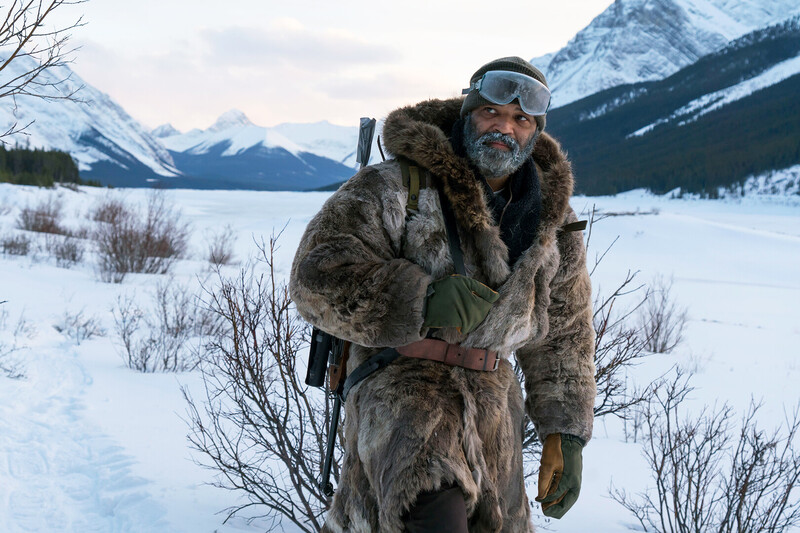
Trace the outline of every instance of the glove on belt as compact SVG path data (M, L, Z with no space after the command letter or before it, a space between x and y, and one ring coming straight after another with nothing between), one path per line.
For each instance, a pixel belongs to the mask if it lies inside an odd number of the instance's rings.
M476 348L466 348L456 344L450 344L444 341L435 339L425 339L406 346L395 348L402 356L433 360L453 366L458 366L472 370L493 371L497 369L499 359L497 352Z
M483 321L495 302L501 295L477 280L461 275L451 275L431 283L428 288L429 292L427 300L423 326L433 328L454 327L459 328L461 333L466 334L472 331Z

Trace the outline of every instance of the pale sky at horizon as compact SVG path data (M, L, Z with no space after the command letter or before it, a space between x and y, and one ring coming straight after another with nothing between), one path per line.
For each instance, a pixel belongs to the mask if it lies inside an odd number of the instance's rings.
M240 109L257 125L272 126L284 122L312 122L324 120L343 125L357 125L359 116L383 117L394 108L428 98L444 98L460 94L470 75L483 63L510 54L529 59L557 50L610 4L612 0L568 0L548 2L510 0L500 3L448 0L408 0L403 4L361 0L321 1L228 0L223 11L218 0L138 0L134 2L90 0L86 3L61 8L57 21L65 21L83 13L86 25L73 31L73 44L81 46L72 67L83 80L109 95L129 113L149 128L168 122L183 131L210 126L225 110ZM491 11L496 5L503 13Z

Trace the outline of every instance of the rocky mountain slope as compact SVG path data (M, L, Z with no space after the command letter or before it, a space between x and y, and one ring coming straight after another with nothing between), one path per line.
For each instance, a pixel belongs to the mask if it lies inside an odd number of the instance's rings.
M720 187L731 187L744 182L750 177L793 167L800 159L800 47L800 17L794 17L782 23L750 33L663 80L618 86L553 110L548 115L548 131L559 139L570 154L576 174L578 190L588 194L607 194L645 187L657 192L665 192L679 187L685 191L715 195Z
M170 180L180 176L169 151L108 96L88 84L65 65L41 72L37 81L46 85L66 80L56 88L50 87L47 93L56 98L80 88L77 94L78 101L59 99L47 100L24 95L5 99L0 107L0 127L4 131L15 122L18 127L27 125L23 134L16 135L12 141L31 148L54 149L70 153L78 165L82 177L116 185L143 185L154 180ZM34 58L18 57L0 73L0 81L10 80L35 67Z
M732 40L752 31L780 21L794 14L800 13L800 4L795 0L616 0L585 28L576 34L565 47L554 53L532 59L533 63L544 70L553 93L553 107L562 106L602 90L620 85L662 79L695 62L700 58L721 48Z

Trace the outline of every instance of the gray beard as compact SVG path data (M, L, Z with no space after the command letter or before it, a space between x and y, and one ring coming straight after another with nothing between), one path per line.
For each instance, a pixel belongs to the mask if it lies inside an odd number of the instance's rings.
M465 118L463 130L464 145L468 158L480 171L485 179L496 179L513 174L529 158L538 135L538 130L522 148L513 137L497 132L485 133L479 137L469 114ZM492 148L488 144L494 142L501 142L510 148L509 152Z

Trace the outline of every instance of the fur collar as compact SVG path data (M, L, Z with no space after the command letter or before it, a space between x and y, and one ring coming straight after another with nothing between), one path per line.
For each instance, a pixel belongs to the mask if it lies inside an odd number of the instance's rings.
M427 168L435 176L451 203L459 225L470 234L475 233L479 235L475 243L479 252L483 255L494 253L503 256L506 263L505 275L498 265L483 265L491 284L502 282L508 274L508 251L500 240L485 198L481 185L475 177L466 159L455 155L447 136L460 116L462 97L445 100L428 100L415 105L397 109L387 116L383 129L383 143L391 154L404 156ZM537 236L540 243L545 245L555 237L556 230L563 224L573 187L573 180L570 164L557 141L544 132L539 137L534 148L533 159L539 170L542 199L542 214ZM493 263L492 258L484 257L484 263Z

